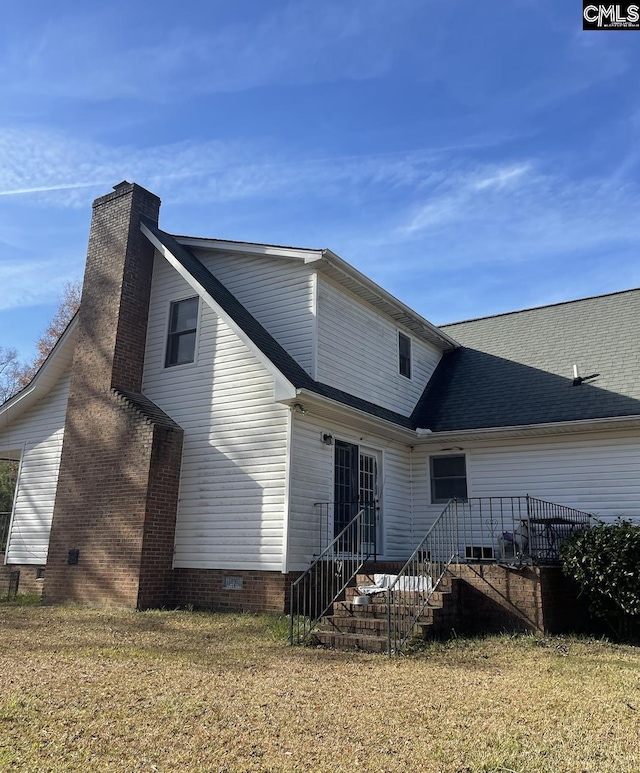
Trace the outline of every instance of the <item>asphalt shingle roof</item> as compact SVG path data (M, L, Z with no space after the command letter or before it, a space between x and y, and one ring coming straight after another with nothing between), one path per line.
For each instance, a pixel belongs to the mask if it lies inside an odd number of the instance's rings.
M460 347L444 355L411 416L407 417L314 380L190 250L149 221L144 224L206 290L295 388L307 390L408 429L420 427L438 431L505 427L635 415L640 415L640 289L600 296L442 326L441 330L460 343ZM573 383L573 364L578 364L581 377L597 373L598 377L575 387Z
M444 355L413 414L414 425L438 431L499 427L635 415L640 415L640 289L623 292L443 326L443 330L459 342L462 347ZM598 377L579 386L572 386L574 364L578 365L581 377L599 373Z

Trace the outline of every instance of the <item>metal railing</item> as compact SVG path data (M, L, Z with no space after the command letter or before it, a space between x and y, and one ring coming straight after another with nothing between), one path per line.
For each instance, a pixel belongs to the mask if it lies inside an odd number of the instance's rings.
M452 500L449 506L454 507L459 539L458 550L459 558L468 561L495 561L514 564L556 564L560 562L559 547L567 538L577 531L587 527L598 519L588 513L526 495L509 497L487 497Z
M376 518L377 508L375 502L368 503L357 500L352 502L314 502L319 532L318 541L318 548L314 555L319 555L339 532L362 510L366 510L366 521L363 525L363 540L374 546L372 555L375 561L376 555L375 551L376 543Z
M8 538L9 532L9 528L11 516L11 512L0 512L0 553L4 553L6 549Z
M302 575L293 582L290 588L290 641L292 645L305 643L319 621L339 598L367 560L376 554L375 528L371 529L371 517L370 508L363 507L357 513L339 532Z
M452 563L497 562L518 565L560 563L559 546L571 535L594 524L598 519L588 513L535 498L528 496L451 499L397 576L388 593L388 654L400 653Z
M458 552L458 536L456 512L456 501L452 500L438 517L396 577L388 592L387 607L387 654L399 654L427 606L430 599L441 583L450 564L456 559Z

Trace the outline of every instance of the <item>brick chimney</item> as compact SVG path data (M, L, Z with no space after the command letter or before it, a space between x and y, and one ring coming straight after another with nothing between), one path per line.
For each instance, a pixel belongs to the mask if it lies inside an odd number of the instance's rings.
M79 322L78 341L74 355L62 453L43 594L44 603L66 602L136 608L166 604L170 586L183 430L141 393L154 249L139 229L141 216L158 223L160 199L134 183L123 182L94 202Z

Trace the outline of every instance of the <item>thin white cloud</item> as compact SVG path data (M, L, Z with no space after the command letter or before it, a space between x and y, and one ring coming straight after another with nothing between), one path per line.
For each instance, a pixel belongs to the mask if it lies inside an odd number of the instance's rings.
M192 202L217 202L274 196L286 198L303 194L326 197L360 195L363 188L385 186L387 190L416 187L430 180L433 159L439 154L431 150L363 156L289 159L281 153L272 152L256 143L226 142L185 142L142 149L130 147L109 147L96 143L76 140L66 135L38 130L0 129L0 195L31 195L31 202L45 206L72 207L86 205L86 195L79 193L82 189L107 186L122 179L129 179L153 188L176 204ZM84 176L86 181L78 180L78 175Z
M417 0L403 0L392 5L384 0L352 0L348 3L332 0L319 3L308 0L298 1L274 7L266 6L262 15L251 14L245 22L215 25L216 13L212 13L205 24L190 23L184 15L177 23L172 12L170 22L159 8L157 16L138 19L134 36L122 24L122 8L107 8L62 16L29 34L23 30L5 45L0 61L0 91L100 101L133 97L144 100L160 100L183 95L247 90L276 82L294 84L345 79L366 79L387 72L395 57L402 54L402 32L424 5Z
M38 260L17 262L13 261L0 260L0 285L2 289L0 296L0 310L34 306L54 302L67 281L75 278L76 274L69 265L62 264L57 260Z
M93 181L95 182L75 183L23 188L12 189L8 190L0 190L0 196L10 196L66 190L93 187L97 185L106 184L102 181Z
M410 206L410 212L386 237L388 244L407 242L425 245L427 255L433 254L435 247L438 256L446 256L446 264L451 267L478 266L495 267L509 263L542 260L551 256L565 257L604 251L616 253L640 242L640 221L629 214L640 209L640 190L636 184L621 184L614 179L590 178L577 180L526 161L516 164L451 172L444 183L422 195L423 203Z

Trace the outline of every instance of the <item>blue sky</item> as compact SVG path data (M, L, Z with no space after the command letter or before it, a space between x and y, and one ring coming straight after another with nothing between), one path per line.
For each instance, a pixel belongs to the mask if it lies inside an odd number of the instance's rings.
M162 197L161 227L176 233L332 249L437 324L640 285L640 32L582 32L581 5L550 0L485 0L481 3L425 0L208 1L87 4L33 0L3 7L0 43L0 345L16 347L26 358L53 311L63 283L82 275L92 201L124 178L144 185Z

